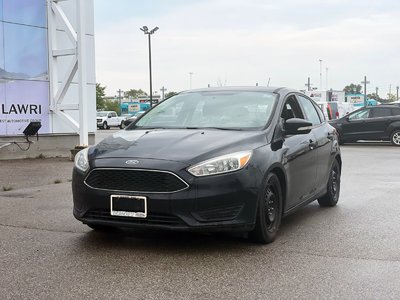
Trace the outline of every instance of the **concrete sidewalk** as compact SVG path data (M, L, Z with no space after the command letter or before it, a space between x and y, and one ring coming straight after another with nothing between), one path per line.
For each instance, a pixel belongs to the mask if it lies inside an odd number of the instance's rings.
M0 193L33 187L37 187L42 186L70 182L72 177L73 162L66 158L46 158L42 159L32 159L8 160L0 161Z

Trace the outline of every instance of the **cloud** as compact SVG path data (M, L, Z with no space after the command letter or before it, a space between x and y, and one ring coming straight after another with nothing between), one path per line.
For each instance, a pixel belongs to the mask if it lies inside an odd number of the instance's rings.
M171 9L165 14L154 19L151 15L124 19L96 32L96 55L97 81L108 86L107 93L114 94L117 89L143 88L148 91L148 51L147 38L138 28L144 25L161 27L152 37L153 81L154 91L164 86L170 91L177 91L189 88L189 72L193 72L193 87L205 87L209 84L226 83L230 85L245 85L266 84L270 76L272 85L283 85L301 89L309 76L314 84L319 85L319 59L323 59L324 81L325 88L325 67L329 68L329 87L340 89L351 82L358 83L366 74L371 80L370 90L379 85L399 84L398 71L400 64L399 56L396 51L400 45L400 10L399 5L391 1L349 1L339 0L322 2L310 0L292 1L285 0L275 1L210 0L197 2Z

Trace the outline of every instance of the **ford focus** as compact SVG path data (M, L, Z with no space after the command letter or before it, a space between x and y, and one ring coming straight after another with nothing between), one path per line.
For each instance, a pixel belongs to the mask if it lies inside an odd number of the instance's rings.
M115 227L203 231L246 231L252 240L262 243L272 242L276 237L283 217L315 200L322 206L335 206L339 200L342 162L336 130L327 123L321 110L311 99L298 91L284 88L244 87L221 87L184 91L158 104L125 129L115 133L96 145L81 151L75 157L72 186L74 207L73 212L75 218L94 229L99 230Z

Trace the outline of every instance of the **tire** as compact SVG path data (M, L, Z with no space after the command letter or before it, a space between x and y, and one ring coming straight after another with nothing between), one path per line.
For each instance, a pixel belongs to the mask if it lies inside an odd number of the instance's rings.
M400 146L400 129L397 129L393 131L390 138L391 143L395 146Z
M338 161L335 159L330 171L330 173L327 186L327 193L323 196L318 199L318 202L320 206L325 207L332 207L336 205L339 199L340 191L340 179L341 175L340 168Z
M266 178L263 185L263 189L258 201L258 206L256 216L256 224L254 230L249 233L249 238L253 241L258 243L267 244L273 242L277 235L280 226L283 213L283 200L280 182L276 174L270 173Z
M102 127L104 129L108 129L108 125L106 121L104 121Z
M121 129L125 128L124 121L121 121L121 123L119 127Z

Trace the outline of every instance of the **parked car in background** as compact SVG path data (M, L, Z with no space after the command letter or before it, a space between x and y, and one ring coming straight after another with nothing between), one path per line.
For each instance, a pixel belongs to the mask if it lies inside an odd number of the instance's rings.
M128 126L142 116L146 111L140 111L135 114L136 115L131 116L124 121L124 125L125 127Z
M99 111L98 110L96 120L97 118L97 127L103 129L110 129L110 127L118 127L122 129L124 127L124 123L125 117L119 117L115 111Z
M328 120L337 119L343 117L356 109L352 103L344 102L336 102L332 101L330 102L317 102L318 105L321 109Z
M351 142L355 142L359 140L376 140L391 141L392 145L400 146L400 107L393 105L379 105L359 109L342 118L335 120L331 120L330 123L338 131L339 137L340 144Z
M339 200L342 159L335 129L326 122L322 112L312 100L298 91L285 88L241 87L224 87L186 91L169 98L154 107L124 130L113 134L95 146L83 150L76 155L72 183L74 208L73 213L76 218L97 231L113 227L151 228L156 229L209 231L237 231L248 232L251 239L262 244L272 242L277 236L282 217L317 199L321 206L335 206Z

